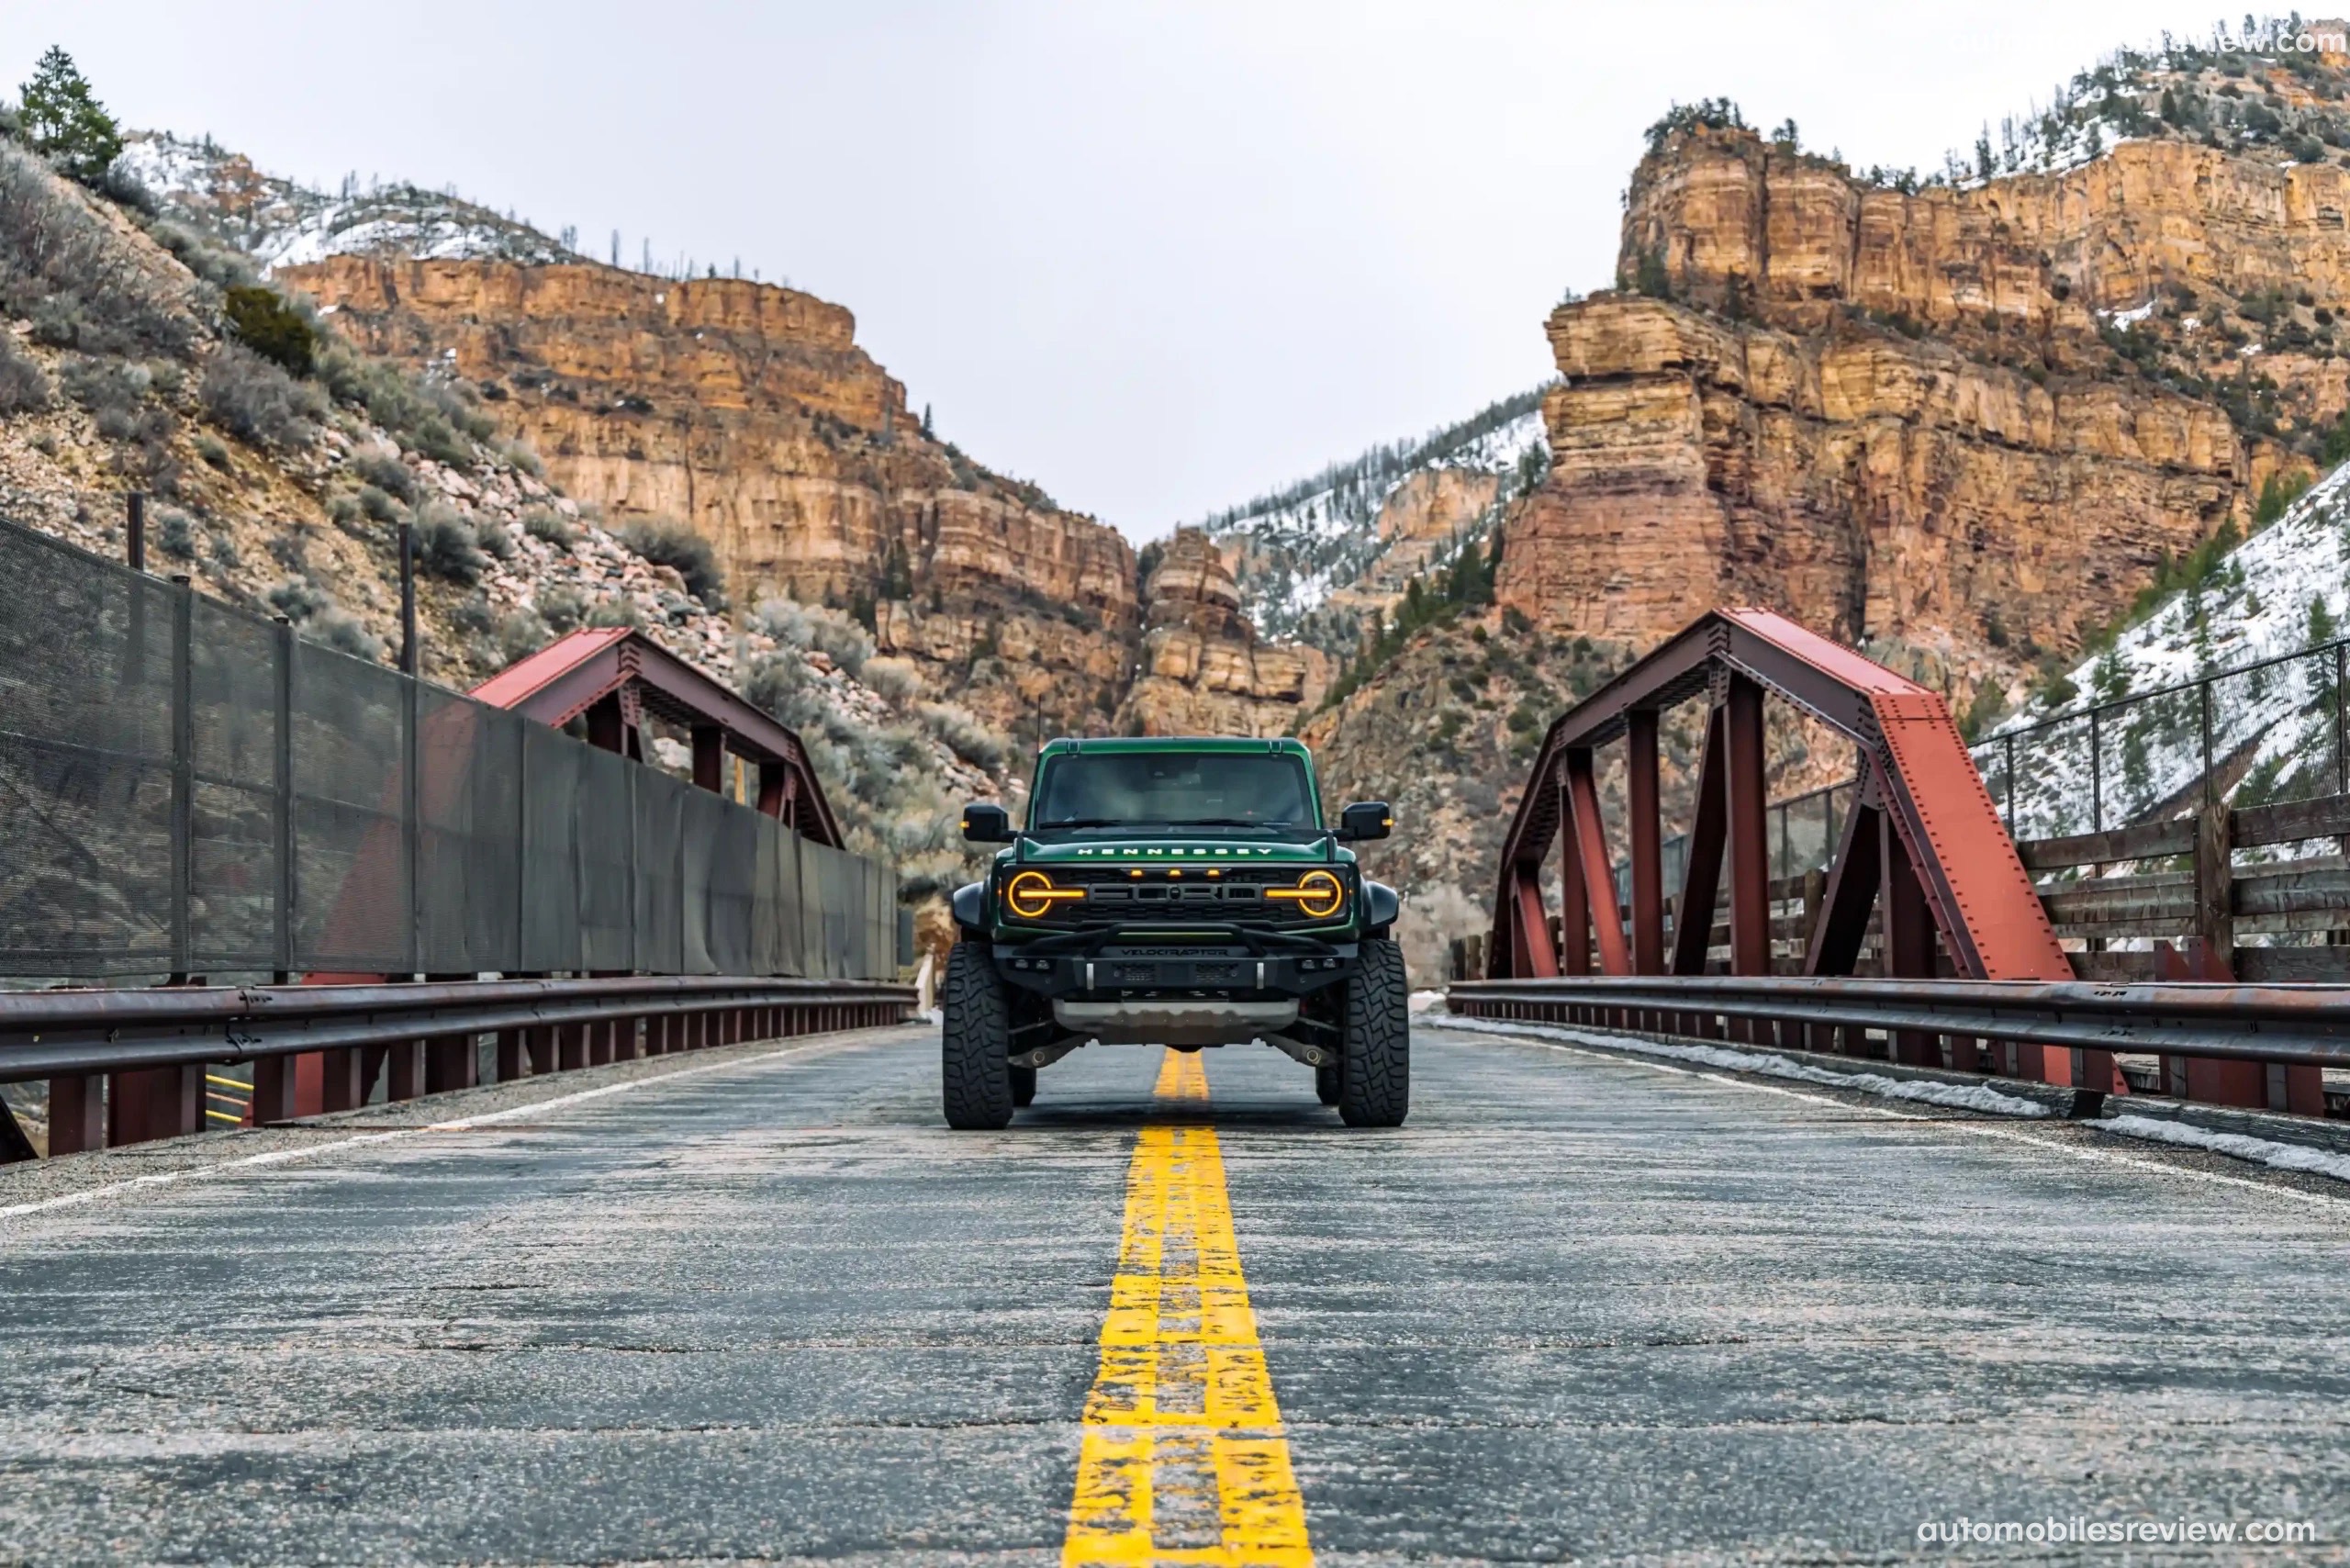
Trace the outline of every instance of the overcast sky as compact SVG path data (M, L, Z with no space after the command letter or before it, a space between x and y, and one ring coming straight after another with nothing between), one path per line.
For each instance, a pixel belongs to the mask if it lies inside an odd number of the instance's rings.
M1541 320L1561 293L1611 281L1622 192L1647 126L1674 100L1729 95L1758 126L1794 117L1807 143L1855 162L1927 167L2117 45L2209 28L2209 6L2100 0L1958 5L1207 4L727 5L420 0L384 6L187 0L0 0L0 81L20 82L47 43L64 44L126 125L214 135L268 170L330 185L349 172L442 185L604 251L615 228L631 261L643 246L783 278L855 310L860 341L972 455L1144 538L1359 451L1460 417L1549 373Z

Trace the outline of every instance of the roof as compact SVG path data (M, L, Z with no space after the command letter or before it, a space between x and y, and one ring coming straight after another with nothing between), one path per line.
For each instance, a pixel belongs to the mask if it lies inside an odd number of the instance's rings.
M644 711L684 728L715 728L722 732L727 750L755 762L783 766L796 777L809 836L834 846L842 846L842 834L799 736L779 721L632 627L576 630L480 684L470 693L476 700L518 712L552 727L561 727L614 692L626 689Z
M1303 756L1311 756L1302 741L1288 737L1264 738L1231 736L1188 737L1173 736L1124 736L1093 738L1058 738L1047 743L1039 754L1041 757L1075 752L1114 755L1142 752L1178 752L1231 754L1277 752Z

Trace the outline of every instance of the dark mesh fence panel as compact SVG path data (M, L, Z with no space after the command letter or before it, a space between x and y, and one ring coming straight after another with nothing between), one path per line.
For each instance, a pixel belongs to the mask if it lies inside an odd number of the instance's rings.
M646 768L636 780L635 811L637 858L636 900L637 968L657 973L701 972L686 966L682 826L682 809L691 787Z
M523 719L429 687L419 695L418 896L421 969L435 973L505 972L520 969L520 747Z
M19 975L91 977L164 971L173 968L173 588L14 526L0 525L0 971Z
M680 896L682 955L681 967L688 973L717 973L717 963L711 950L711 879L719 850L714 828L726 807L716 795L698 790L686 790L680 797Z
M574 846L579 899L579 951L569 968L581 970L627 970L641 966L634 939L635 823L631 792L646 779L649 770L618 755L570 743L577 754L580 775Z
M582 950L580 868L575 846L580 812L580 793L588 748L555 731L532 723L522 723L520 809L521 814L520 969L531 972L566 971L576 967Z
M691 839L706 845L709 854L704 898L705 953L714 974L754 973L762 964L753 940L758 862L755 812L703 791L695 792L696 817L689 829Z
M745 807L536 723L292 637L281 627L15 526L0 522L0 975L63 979L192 972L439 973L620 970L875 977L894 968L894 878L889 868L811 843Z
M395 672L309 644L297 643L294 671L293 731L297 871L297 967L309 971L411 972L415 957L406 833L408 683Z
M192 711L188 728L192 771L188 881L189 967L194 969L270 970L288 963L280 944L279 647L278 628L191 595L188 693Z

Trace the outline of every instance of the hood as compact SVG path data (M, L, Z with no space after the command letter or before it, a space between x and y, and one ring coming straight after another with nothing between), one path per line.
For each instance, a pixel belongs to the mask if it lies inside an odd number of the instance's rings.
M1042 843L1024 838L1016 847L1016 857L1024 865L1167 864L1178 861L1209 864L1326 864L1331 857L1323 840L1302 842L1188 834L1180 837L1095 838L1069 842ZM1350 850L1339 849L1336 857L1342 861L1353 859Z

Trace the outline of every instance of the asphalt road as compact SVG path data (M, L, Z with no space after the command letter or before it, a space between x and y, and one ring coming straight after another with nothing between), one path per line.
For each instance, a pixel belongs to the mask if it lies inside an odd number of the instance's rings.
M1310 1074L1265 1049L1205 1052L1207 1100L1158 1098L1162 1052L1095 1047L1046 1070L1037 1103L1002 1135L949 1134L935 1113L934 1035L910 1029L632 1064L279 1131L0 1172L0 1561L448 1562L1061 1559L1084 1447L1091 1474L1119 1384L1103 1323L1152 1269L1158 1399L1258 1401L1158 1490L1161 1551L1215 1543L1217 1453L1248 1457L1270 1518L1294 1501L1316 1560L1875 1561L1919 1553L1918 1526L1946 1521L2309 1521L2313 1545L2219 1551L2219 1558L2340 1560L2350 1539L2350 1199L2200 1156L2114 1148L2080 1128L2014 1126L1426 1027L1416 1036L1414 1116L1399 1132L1350 1133L1314 1100ZM2209 1548L1971 1548L1975 1552L2105 1562L2210 1560Z

